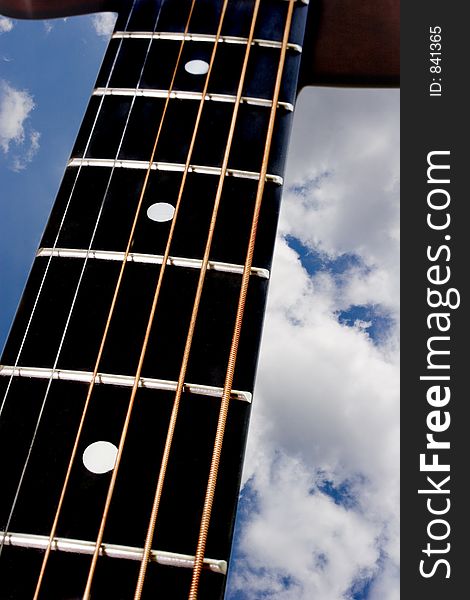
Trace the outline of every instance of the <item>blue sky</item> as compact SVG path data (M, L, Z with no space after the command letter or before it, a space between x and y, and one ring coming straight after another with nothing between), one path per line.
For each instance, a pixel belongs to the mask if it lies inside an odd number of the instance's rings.
M0 339L4 340L30 264L46 221L90 93L106 45L105 38L96 35L89 17L79 17L66 22L37 22L17 21L11 31L0 34L0 79L11 88L20 91L33 101L34 105L24 122L24 141L10 141L8 153L0 150L0 169L2 218L0 224L0 234L2 249L0 260L0 300L2 308L0 324ZM33 132L39 132L39 148L29 162L27 157L31 146L30 137ZM15 160L24 164L15 167Z
M398 352L398 96L396 92L320 90L302 93L295 124L268 311L247 460L228 599L305 600L318 597L324 600L395 600L398 596ZM3 343L56 192L105 48L108 18L83 17L46 22L0 21L0 338Z

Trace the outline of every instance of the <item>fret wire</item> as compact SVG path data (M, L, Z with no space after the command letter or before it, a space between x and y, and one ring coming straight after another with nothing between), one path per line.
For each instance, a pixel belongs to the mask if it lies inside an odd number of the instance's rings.
M159 40L176 41L182 39L183 34L178 32L141 32L119 31L112 34L112 39L146 39L151 38ZM283 43L273 40L254 38L251 45L269 48L281 49ZM201 42L214 42L215 36L208 34L189 33L185 36L188 41ZM233 36L221 36L218 43L224 43L238 45L247 45L248 38ZM302 46L295 43L288 43L288 49L302 54Z
M92 95L99 96L105 95L114 96L131 96L135 93L140 97L157 98L161 99L167 97L169 91L147 88L95 88ZM171 99L184 100L201 100L202 96L200 92L177 90L179 91L172 91L170 95ZM251 105L270 108L272 105L272 100L245 96L241 96L240 103ZM236 96L232 95L215 93L210 93L206 94L205 100L218 102L233 103L236 101ZM294 108L293 104L288 102L278 101L277 106L293 113Z
M44 395L41 407L23 468L20 477L7 521L6 526L8 530L13 515L25 475L44 410L47 400L50 387L50 382ZM17 365L24 347L39 301L49 270L52 259L52 256L48 261L44 272L41 281L33 306L15 361L15 365ZM69 209L81 169L80 167L75 176L71 191L55 238L53 246L56 247ZM101 100L87 140L85 152L89 147L104 100L104 95ZM1 418L12 383L12 379L10 379L5 390L0 409L0 418ZM106 81L106 87L108 87L117 61L117 53L112 63L109 74ZM128 27L137 0L133 0L127 18L125 26ZM2 539L0 543L0 558L3 551L4 540ZM118 53L122 46L122 42L120 42L118 47ZM158 23L155 23L155 29Z
M88 250L64 248L40 248L37 253L36 257L47 257L54 256L60 258L86 258L94 260L115 261L123 261L147 264L154 264L161 265L163 261L163 255L157 255L131 252L126 255L125 252L99 250ZM228 263L217 261L209 261L207 269L211 270L236 274L243 274L243 265ZM167 264L177 267L183 267L195 269L200 269L203 261L199 259L169 256L167 260ZM268 269L257 267L252 267L251 274L264 279L269 279L270 273Z
M263 174L267 173L268 162L273 136L276 113L276 103L279 96L287 49L287 45L293 14L295 0L289 0L288 9L283 38L283 42L274 91L273 104L271 111L265 147L252 224L240 294L226 374L223 397L221 404L211 463L196 552L196 557L188 600L197 600L199 584L210 523L224 436L230 400L230 391L232 386L247 295L250 277L250 269L252 265L257 228L263 196L265 181Z
M67 471L50 534L50 541L52 540L55 535L62 506L76 453L78 449L78 444L89 404L94 382L93 380L90 384L78 430L78 434L76 438L72 452L71 460ZM110 315L106 324L94 371L95 377L101 357L104 348L104 344L110 324L111 316L114 309L124 270L127 261L123 260L122 267L118 279L114 296L112 302ZM50 543L44 555L33 600L38 600L39 595L50 553ZM133 234L142 202L150 170L149 168L145 180L132 230L130 236L127 252L130 250ZM100 217L102 213L105 198L107 194L115 167L113 166L108 181L108 183L90 244L90 250L95 235ZM127 117L116 155L118 156L130 118L131 112L134 105L136 96L134 96ZM87 263L87 259L85 259L81 274L78 283L73 302L69 315L68 324ZM146 53L140 72L138 86L140 83L149 54L152 40L149 40ZM164 110L161 120L151 160L152 160L154 155L166 110ZM181 44L180 53L175 67L173 79L175 77L184 44L184 39ZM164 0L163 1L157 13L154 25L154 30L156 29L159 19ZM135 5L135 0L134 0L127 23L128 24ZM195 0L193 1L188 19L188 24L191 17ZM46 400L49 391L52 379L49 382L45 397ZM14 508L13 506L7 526L8 530ZM26 464L21 478L23 478L27 463ZM65 337L65 333L61 341L61 346ZM15 500L15 505L19 493L18 491ZM54 367L56 367L58 358L57 357ZM26 461L29 461L29 453ZM117 53L115 59L117 61Z
M220 175L221 171L220 167L197 165L191 164L187 167L181 163L173 163L133 160L121 160L90 158L74 158L69 161L68 167L84 166L89 167L108 167L133 169L159 171L182 172L197 173L209 175ZM227 168L225 174L228 176L255 180L259 180L260 173L255 172ZM266 173L265 177L267 181L272 182L279 186L283 185L283 178L280 176Z
M40 367L33 367L0 365L0 377L5 376L35 379L51 379L61 381L69 381L83 383L90 383L93 379L93 373L86 371L77 371L62 369L52 369ZM105 373L97 373L94 380L95 385L112 385L120 387L133 387L136 381L135 377ZM177 381L143 377L139 377L138 384L139 388L167 391L177 391ZM219 387L185 382L184 390L192 394L216 397L222 397L223 389ZM249 391L232 390L233 399L251 403L252 395Z
M147 532L143 556L141 562L139 574L134 596L134 600L141 600L149 558L153 541L158 514L175 432L188 364L202 295L217 218L231 149L244 85L245 81L255 27L259 10L260 0L255 0L249 36L246 46L245 55L237 91L237 100L234 105L228 137L221 168L206 244L190 321L183 354L175 397L158 478L155 491L154 499ZM272 110L276 110L276 103L273 101Z
M185 186L187 178L204 105L204 100L201 100L198 110L182 178L168 237L162 265L160 271L150 312L147 327L142 345L141 353L136 372L136 383L140 377L156 310L170 249ZM112 498L129 425L137 391L137 383L132 389L127 412L123 427L113 470L100 526L96 542L96 549L92 560L84 593L84 600L89 600L94 575L98 558L98 550L102 540ZM203 98L207 92L212 71L215 60L218 44L214 43L204 84ZM228 3L228 0L224 0L219 19L219 23L216 35L216 40L220 35ZM153 153L149 162L153 163ZM150 168L146 173L150 173Z
M41 550L45 550L49 542L49 536L0 531L0 536L7 546ZM165 566L184 568L193 568L195 557L190 555L152 549L149 557L150 561ZM94 554L95 542L59 537L54 537L51 545L52 551L88 555ZM99 550L101 556L112 558L137 561L142 559L143 548L122 545L102 543ZM203 566L212 572L225 575L227 571L227 561L218 559L206 558Z

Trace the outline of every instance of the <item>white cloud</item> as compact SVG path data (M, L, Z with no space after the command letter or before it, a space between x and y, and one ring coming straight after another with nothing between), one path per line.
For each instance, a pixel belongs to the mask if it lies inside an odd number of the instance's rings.
M399 206L399 156L396 150L399 146L399 129L396 117L398 92L387 90L356 90L346 95L330 89L305 91L299 107L294 134L297 142L290 157L288 173L290 182L320 181L317 187L311 185L311 191L302 198L292 192L286 194L281 230L301 238L308 246L324 252L332 258L347 252L359 256L367 269L355 269L342 292L343 302L357 296L361 303L381 304L398 316L398 266L399 238L398 222Z
M259 512L252 517L243 534L242 545L248 552L248 569L239 565L236 586L245 589L246 598L266 597L287 600L310 600L315 597L324 600L337 600L344 598L353 581L377 571L373 567L379 557L379 549L375 540L376 528L359 515L335 504L331 499L322 494L308 493L312 486L312 476L302 461L281 455L264 475L270 492L261 494ZM284 584L290 580L290 587Z
M14 25L13 21L11 19L1 16L0 17L0 33L3 33L11 31L13 29Z
M28 136L28 143L25 150L22 154L18 154L13 157L12 165L12 169L17 172L25 169L27 165L31 162L36 155L39 150L40 145L39 142L40 138L40 134L37 130L32 130Z
M21 170L33 159L39 148L39 140L40 134L36 131L32 129L28 130L26 122L35 106L33 98L28 91L16 89L6 81L0 80L0 147L5 156L13 153L11 169L16 170Z
M4 153L8 153L11 143L20 144L24 142L25 136L24 123L35 106L32 96L26 91L13 88L7 81L0 81L0 146Z
M100 13L92 16L92 24L98 36L109 37L113 32L116 19L116 15L113 13Z
M246 598L265 597L271 600L344 600L361 581L370 581L370 599L396 600L398 596L399 531L398 513L399 471L399 450L397 321L393 321L389 337L374 343L359 322L354 328L338 323L337 309L365 303L377 304L386 316L398 316L398 137L398 95L394 92L381 92L317 90L301 103L288 170L290 181L307 182L328 174L302 194L290 192L284 200L280 228L283 235L295 235L305 246L333 258L345 253L357 255L360 263L339 275L321 272L311 277L302 266L298 256L280 236L277 243L244 476L247 487L256 499L256 508L244 519L239 544L238 560L230 589L243 589ZM324 493L324 480L347 490L353 500L346 508Z

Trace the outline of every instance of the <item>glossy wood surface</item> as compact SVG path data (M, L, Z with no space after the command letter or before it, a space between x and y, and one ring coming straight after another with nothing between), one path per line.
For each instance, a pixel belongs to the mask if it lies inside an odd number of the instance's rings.
M311 85L383 86L398 86L400 67L400 0L310 0L309 16L304 47L300 87Z
M0 0L0 13L10 17L17 18L35 19L60 17L104 11L117 11L122 3L118 0Z

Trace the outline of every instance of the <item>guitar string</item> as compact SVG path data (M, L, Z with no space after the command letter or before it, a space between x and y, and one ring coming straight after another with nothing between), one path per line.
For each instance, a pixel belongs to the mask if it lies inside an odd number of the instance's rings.
M53 374L58 360L63 340L62 338L56 357L49 381L43 397L31 441L11 506L4 533L0 542L0 558L3 551L7 532L8 532L30 458L37 434L45 408L53 378ZM15 371L17 367L42 293L53 257L53 252L48 259L34 303L14 364L13 371L9 378L0 409L0 419L14 378ZM82 167L81 164L76 173L67 202L52 248L56 248L71 204ZM105 96L101 98L85 147L84 154L88 151L103 104ZM120 40L116 54L111 65L110 71L105 84L105 89L108 89L122 45L124 40ZM128 26L137 0L133 0L125 25L126 30ZM101 209L99 213L98 220L108 191L112 175L112 173L108 181L108 185L102 199ZM96 229L95 227L88 250L91 249ZM78 291L83 273L83 269L77 285Z
M189 161L188 159L188 163L187 167L189 168ZM206 91L205 89L205 92L202 94L205 95ZM164 261L165 265L167 261ZM214 50L214 54L215 56L215 52ZM215 46L215 48L216 48L216 47ZM212 62L213 62L213 61L212 60ZM201 104L202 104L202 103L201 102ZM202 109L202 106L201 107ZM200 116L200 115L199 114L199 116ZM188 169L187 168L187 170L188 170Z
M135 591L134 600L140 600L142 596L146 573L155 532L156 523L174 436L190 353L204 284L208 266L211 248L229 160L242 95L245 82L249 58L260 4L260 0L255 0L251 24L233 111L219 179L203 258L187 336L171 415L153 502L138 578Z
M25 330L14 364L14 368L17 367L37 306L53 256L51 255L48 260L35 300L32 311ZM56 248L74 193L76 185L83 165L80 165L75 176L69 196L52 248ZM88 150L101 110L105 97L104 93L100 100L95 118L93 122L89 136L85 147L84 156ZM119 42L117 51L112 63L110 71L104 87L108 90L120 50L123 44L123 37ZM0 419L3 412L7 397L14 375L9 376L9 382L4 394L0 408ZM124 28L126 30L129 24L135 4L139 0L133 0Z
M93 556L84 593L83 600L89 600L93 581L112 498L122 456L142 370L159 298L170 252L171 244L180 208L191 161L207 93L211 75L221 35L225 15L229 0L224 0L220 15L217 32L215 36L214 45L209 62L205 83L200 102L181 182L167 243L158 278L137 368L126 415L122 430L115 462L109 486Z
M87 252L81 271L62 336L44 396L38 416L30 445L22 471L11 508L5 531L9 530L10 525L32 452L50 391L53 379L53 374L56 369L65 338L75 305L88 261L89 255L102 214L105 202L109 191L117 160L137 96L137 92L134 93L131 103L120 142L102 199L99 211ZM114 70L121 44L120 43L108 78L106 88L108 86ZM95 125L99 117L99 111L93 123L92 130L88 139L85 156L93 135ZM144 63L140 74L138 86L139 86L145 65L148 57L151 41L148 45ZM133 3L125 26L126 28L130 21L135 3ZM65 219L65 214L54 244L54 248L61 233L62 225ZM163 0L155 22L154 30L156 29L161 8L166 0ZM5 537L5 533L2 537L2 544L0 548L0 555L3 548ZM80 173L78 172L75 179L74 188ZM100 101L99 110L104 102ZM52 255L48 261L48 266L52 258ZM72 197L72 193L69 200L69 205Z
M211 516L223 443L238 350L242 324L245 309L259 217L262 203L269 158L273 136L277 105L279 98L288 42L292 20L295 0L289 0L280 58L274 91L273 102L271 110L260 177L257 192L254 213L244 269L232 341L228 363L213 452L202 516L199 536L197 546L190 590L188 600L197 600L200 579Z
M115 289L98 355L92 377L90 382L84 407L67 471L51 531L40 572L34 597L36 599L39 594L50 553L65 495L79 443L97 374L106 339L126 266L139 216L151 171L151 167L156 151L171 95L177 71L185 43L185 37L183 37L180 47L171 83L168 91L166 100L148 167L140 195L137 208L123 260L121 265L121 269ZM192 0L191 6L184 33L187 34L196 0ZM163 4L166 0L163 0L158 13L154 28L156 29ZM139 79L139 85L148 55L148 50Z

